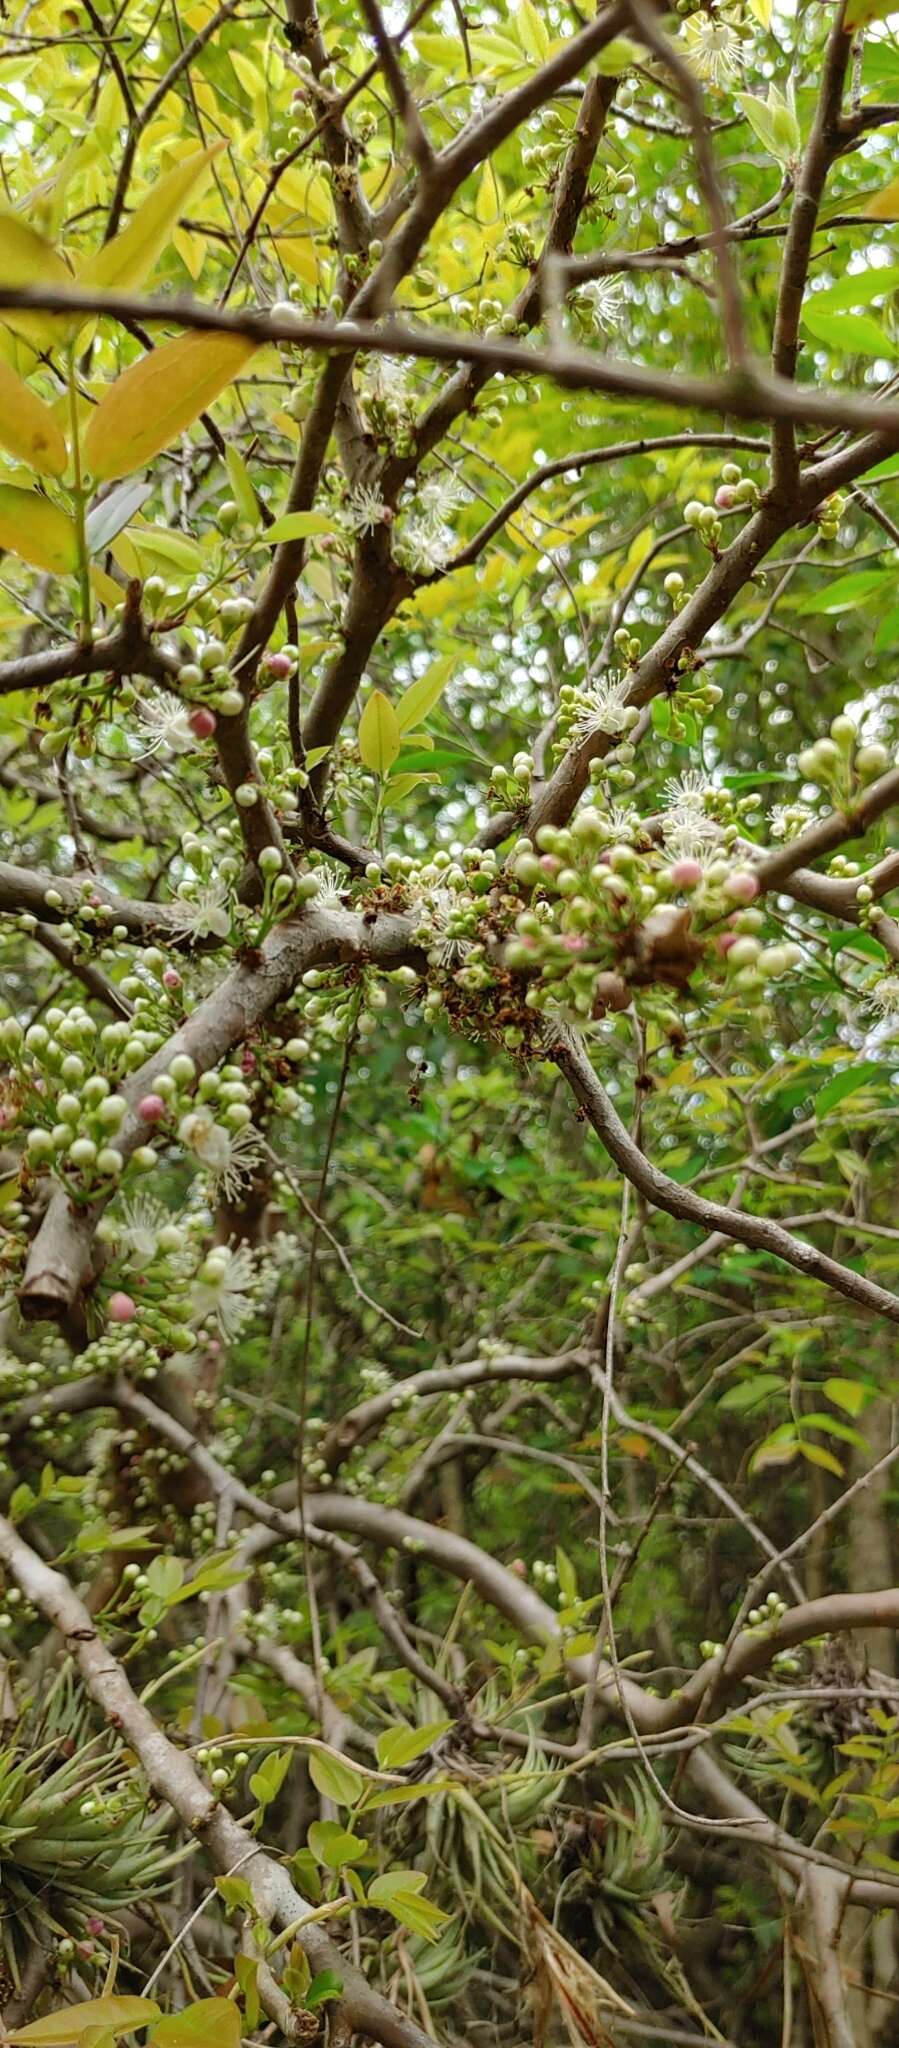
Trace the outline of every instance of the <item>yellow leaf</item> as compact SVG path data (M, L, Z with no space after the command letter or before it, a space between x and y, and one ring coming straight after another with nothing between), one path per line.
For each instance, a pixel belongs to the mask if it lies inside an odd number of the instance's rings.
M65 439L50 410L39 397L28 388L5 363L0 362L0 444L41 475L62 476L67 465L67 449Z
M550 46L550 37L539 12L530 0L520 0L515 19L518 36L525 53L536 63L540 64L546 59Z
M18 215L0 212L0 278L4 285L17 288L35 285L70 287L73 280L61 255ZM5 325L39 349L47 348L58 338L62 323L51 314L5 311L0 317Z
M156 184L123 231L90 256L78 270L78 285L84 289L132 290L140 287L148 278L170 240L179 216L189 196L194 195L208 181L213 162L226 145L220 142L209 148L195 153L179 164Z
M49 2014L10 2034L9 2038L14 2042L37 2044L65 2044L76 2042L84 2035L97 2028L114 2033L129 2032L159 2017L160 2008L154 2000L140 1997L115 1995L102 1997L69 2006Z
M72 573L78 565L78 551L76 531L73 521L51 501L35 492L11 485L0 485L0 545L36 567L60 574Z
M206 253L206 238L176 225L172 232L172 243L194 282L198 281L204 265Z
M750 9L765 30L770 29L772 13L772 0L749 0Z
M489 162L484 165L475 205L475 217L481 225L486 226L496 222L502 210L502 195L498 179Z
M91 585L103 605L108 609L114 609L123 599L123 590L106 571L95 564L90 567L89 573Z
M895 179L873 196L861 210L862 216L878 220L891 221L899 220L899 179ZM851 211L851 199L845 204Z
M386 775L399 753L401 741L400 726L392 706L384 693L376 688L368 699L359 724L358 737L360 755L364 765L379 776Z
M251 100L265 91L265 81L258 69L247 57L237 50L231 50L229 54L231 64L240 86Z
M320 271L314 244L308 236L287 235L275 237L272 244L273 249L286 268L308 285L315 287L319 283Z
M214 401L256 351L257 343L228 333L182 336L158 348L131 367L112 385L93 414L84 437L84 463L97 480L112 480L146 464L192 423Z

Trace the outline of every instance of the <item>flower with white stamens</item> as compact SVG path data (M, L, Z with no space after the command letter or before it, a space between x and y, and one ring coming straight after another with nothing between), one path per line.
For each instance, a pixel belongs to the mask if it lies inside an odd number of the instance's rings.
M143 743L141 750L142 758L162 752L180 754L195 750L197 742L189 722L189 707L173 693L160 689L155 689L139 702L136 709L137 722Z

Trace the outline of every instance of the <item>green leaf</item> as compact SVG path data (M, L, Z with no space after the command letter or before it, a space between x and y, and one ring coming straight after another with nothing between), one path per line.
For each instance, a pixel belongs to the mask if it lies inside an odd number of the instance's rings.
M328 1968L320 1972L312 1979L305 1997L306 2010L314 2011L326 2002L339 1999L343 1991L343 1981L333 1969Z
M239 1908L246 1911L252 1907L253 1897L251 1888L247 1880L238 1876L222 1876L215 1879L215 1887L229 1911Z
M377 1756L379 1765L385 1770L399 1769L423 1755L451 1726L450 1720L446 1719L415 1728L401 1726L384 1730L377 1740Z
M159 2021L151 2036L153 2048L240 2048L241 2029L239 2012L236 2003L230 2000L212 1997L200 2000L186 2007L180 2012Z
M808 303L808 309L829 314L869 304L899 288L899 265L887 265L882 267L872 266L847 274L838 284L815 292Z
M167 1602L178 1592L184 1581L185 1569L181 1560L176 1557L162 1555L154 1558L147 1567L146 1575L148 1592L158 1599Z
M386 1873L371 1882L367 1896L369 1904L380 1906L413 1932L430 1942L436 1940L438 1929L452 1917L420 1894L426 1882L426 1874L413 1870L400 1870Z
M838 1376L830 1377L823 1382L822 1390L826 1397L850 1415L855 1416L861 1412L869 1397L869 1388L850 1380Z
M822 341L830 348L848 353L890 358L896 353L896 346L877 320L867 314L817 312L813 300L802 312L802 323L815 338Z
M22 1483L14 1489L9 1504L8 1514L12 1522L17 1523L25 1518L37 1503L37 1497L30 1486L26 1483Z
M430 773L391 774L386 784L384 791L384 806L394 808L400 805L418 785L439 783L439 775Z
M287 514L276 520L257 537L257 545L276 545L282 542L289 542L317 535L332 534L335 530L334 521L325 515L311 511L301 511Z
M319 1750L312 1750L309 1759L309 1774L316 1789L336 1804L350 1807L355 1805L365 1789L366 1781L350 1764L343 1760Z
M577 1578L574 1566L567 1554L559 1545L555 1548L555 1563L559 1587L566 1605L570 1606L578 1601L579 1593Z
M291 1751L269 1754L249 1780L249 1788L258 1805L264 1808L274 1801L280 1791L292 1761Z
M151 494L152 486L142 480L129 480L114 487L87 515L85 523L87 548L90 555L102 553L133 518Z
M51 2048L51 2044L66 2044L79 2041L82 2036L98 2028L116 2035L131 2032L159 2017L160 2007L153 1999L110 1995L82 2002L45 2015L22 2028L11 2032L8 2038L13 2042L40 2044L40 2048Z
M758 1373L727 1390L717 1403L719 1409L736 1413L747 1412L763 1404L769 1396L788 1393L787 1383L777 1374Z
M808 594L795 606L799 614L834 614L854 609L885 586L894 587L894 578L883 570L861 570L850 572Z
M435 661L423 675L411 683L402 693L396 703L395 713L400 732L405 733L420 724L436 706L457 664L455 657L447 656Z
M259 1964L257 1959L236 1951L234 1959L235 1973L243 2002L247 2033L253 2034L258 2026L261 2013L261 2007L257 1981Z
M388 772L400 751L400 730L396 714L389 700L381 690L375 689L369 697L359 723L358 734L359 751L363 764L382 779Z
M246 465L236 448L230 442L225 449L225 462L233 497L245 522L255 527L259 517L259 501Z
M315 1821L307 1829L307 1844L317 1861L334 1870L339 1869L343 1864L357 1862L364 1857L368 1849L368 1841L340 1827L339 1823L328 1821Z
M879 624L875 633L873 644L875 652L881 652L899 643L899 605L889 610Z
M837 1073L816 1092L814 1104L816 1121L837 1106L850 1095L875 1080L888 1080L890 1069L874 1062L860 1062Z

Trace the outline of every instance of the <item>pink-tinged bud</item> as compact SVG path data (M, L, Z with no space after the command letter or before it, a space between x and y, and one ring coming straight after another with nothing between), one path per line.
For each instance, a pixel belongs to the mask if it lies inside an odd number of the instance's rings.
M208 739L214 734L217 724L216 716L212 710L201 705L191 713L188 721L195 738L202 740Z
M160 1120L166 1114L166 1105L162 1097L156 1094L149 1094L140 1100L137 1109L137 1114L141 1120L150 1123L154 1123Z
M98 1916L94 1915L87 1918L86 1925L87 1931L91 1934L97 1936L105 1932L105 1921Z
M759 880L750 870L734 870L728 877L724 885L726 894L734 901L747 906L759 895Z
M136 1305L132 1297L123 1291L116 1291L110 1298L108 1309L109 1320L116 1323L125 1324L130 1323L134 1318L137 1312Z
M561 942L564 949L571 953L580 953L588 946L589 941L585 934L565 934Z
M670 871L671 878L677 886L685 888L693 888L702 880L702 868L700 862L694 858L684 857L672 864Z
M250 1048L245 1048L241 1060L241 1070L246 1075L252 1074L256 1069L257 1063L255 1054Z
M515 1558L511 1562L508 1568L510 1572L520 1579L527 1579L527 1566L525 1562L522 1558Z
M287 678L292 672L293 664L291 658L283 653L269 653L265 656L264 665L270 674L276 678L281 679Z
M162 977L163 984L167 989L172 990L179 989L182 985L182 978L174 967L169 966L165 968Z
M725 956L736 942L738 934L732 931L727 931L718 935L715 942L716 950L720 956Z
M714 502L717 509L730 510L737 502L733 486L723 485L716 490Z
M16 1109L9 1105L0 1105L0 1129L7 1129L13 1126L17 1119L18 1113Z
M557 856L550 854L544 854L539 857L539 865L545 873L551 876L555 876L561 870L561 862Z

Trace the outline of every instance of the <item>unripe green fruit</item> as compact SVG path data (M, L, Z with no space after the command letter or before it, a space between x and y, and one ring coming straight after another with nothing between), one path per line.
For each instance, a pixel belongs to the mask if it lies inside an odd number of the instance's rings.
M857 750L854 762L855 769L860 775L874 777L886 772L890 765L890 756L886 747L878 742L868 742Z

